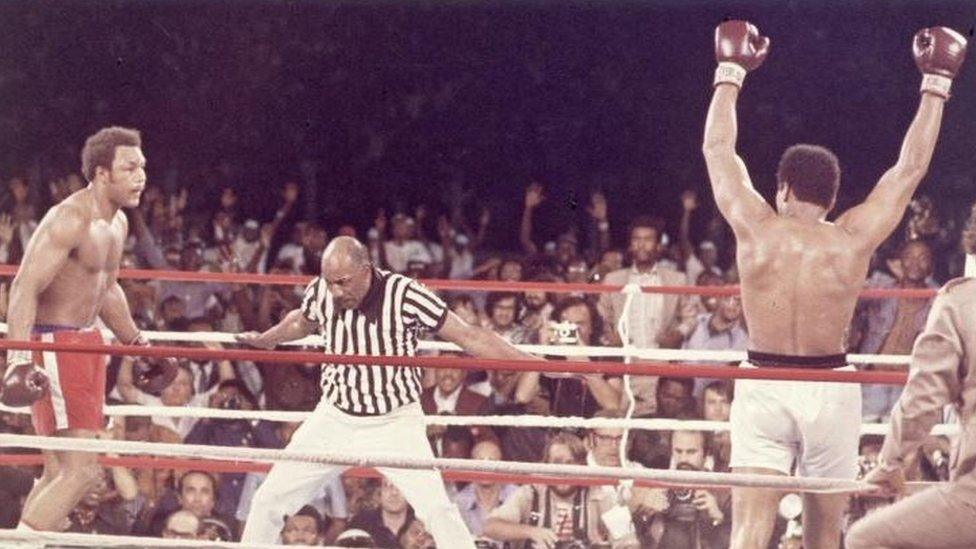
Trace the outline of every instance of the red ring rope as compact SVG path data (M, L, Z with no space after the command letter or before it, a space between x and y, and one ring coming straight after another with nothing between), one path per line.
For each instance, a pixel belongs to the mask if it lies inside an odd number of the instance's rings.
M224 359L271 363L329 363L375 365L388 365L391 361L403 366L442 368L455 368L467 370L506 370L587 374L645 375L650 376L816 381L904 385L909 375L905 372L877 371L843 371L787 367L740 368L669 362L642 362L629 364L603 361L544 361L501 359L479 359L475 362L466 357L458 357L338 355L304 351L275 351L244 349L214 349L168 346L152 347L71 343L52 343L32 341L0 340L0 349L21 349L154 357L176 357L200 360L219 360Z
M240 273L222 273L134 269L124 269L119 272L120 278L133 279L204 282L218 282L269 285L306 285L312 279L307 275L295 275ZM467 280L425 279L421 281L431 288L443 290L488 291L541 291L559 293L577 292L582 293L620 293L625 286L582 283L526 282ZM645 293L716 296L739 295L739 286L642 286L641 291ZM863 289L859 297L867 299L896 298L929 298L935 296L936 290L928 288L916 289L886 288ZM14 276L17 271L17 265L0 265L0 276Z

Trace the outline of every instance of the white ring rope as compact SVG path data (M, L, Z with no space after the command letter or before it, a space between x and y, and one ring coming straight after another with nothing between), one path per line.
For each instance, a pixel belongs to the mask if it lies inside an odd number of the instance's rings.
M613 467L590 465L574 465L437 458L418 458L386 454L346 454L335 452L305 452L289 450L177 444L0 434L0 447L23 447L62 451L108 452L122 454L262 462L288 461L345 467L391 468L440 471L444 469L473 472L484 472L505 474L540 475L555 477L594 477L621 480L643 480L674 486L732 486L823 493L856 493L874 491L870 484L854 480L823 478L799 478L782 476L696 471Z
M625 364L632 364L634 348L630 338L630 312L635 296L640 294L641 290L638 284L630 283L624 287L625 300L617 327L622 343L622 347L625 354L623 358ZM632 419L636 404L636 398L632 388L631 374L624 374L623 379L623 387L627 405L624 420ZM625 505L630 496L633 485L633 481L622 481L617 493L618 504ZM627 456L629 448L629 444L620 444L618 454L620 464L628 464ZM624 425L622 436L624 441L629 440L630 423Z
M537 345L517 344L516 348L532 354L571 357L582 356L594 358L617 358L629 356L637 359L659 361L715 362L739 363L746 359L746 353L741 351L720 351L643 348L631 347L583 346ZM143 334L149 339L155 341L166 341L237 344L234 334L225 332L194 332L144 331ZM901 366L910 364L910 355L849 354L848 362L854 364L869 364ZM419 342L419 349L423 351L443 351L462 352L461 348L450 342L424 340ZM309 336L283 345L289 346L320 347L324 344L321 336ZM109 330L102 330L102 336L108 340L115 337ZM4 323L0 323L0 334L6 334L8 326Z
M716 432L729 430L729 422L651 418L593 418L528 415L502 416L474 416L424 415L417 419L427 425L460 426L537 427L580 429L606 428L611 429L632 429L656 431L693 430ZM113 405L105 407L105 414L111 416L145 416L261 420L276 422L302 422L312 414L304 411L232 410L218 408L134 405ZM885 435L888 430L888 424L864 423L860 434ZM944 436L959 434L959 424L940 424L933 427L932 434ZM30 408L12 408L0 405L0 411L21 414L30 414Z
M255 549L279 549L284 545L227 542L200 540L152 538L148 537L126 536L56 532L24 531L0 529L0 540L20 542L25 543L25 547L35 547L37 542L49 543L61 546L105 547L154 548L158 547L173 548L200 548ZM313 549L342 549L334 546L327 547L303 545L291 545L290 547Z

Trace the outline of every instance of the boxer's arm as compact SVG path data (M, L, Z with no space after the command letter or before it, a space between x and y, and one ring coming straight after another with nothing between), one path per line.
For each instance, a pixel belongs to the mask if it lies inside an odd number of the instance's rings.
M915 191L928 169L939 134L945 100L941 97L927 93L922 95L918 110L905 136L897 162L883 175L865 201L842 215L837 222L863 243L863 247L873 250L891 234L900 222Z
M8 339L17 340L28 340L35 321L39 297L51 283L67 262L70 252L78 246L86 228L85 219L78 210L64 205L60 205L51 209L41 222L27 246L17 274L11 285L7 319L8 325Z
M725 83L717 85L707 115L704 138L703 151L714 196L717 205L724 218L728 221L737 235L744 233L751 226L774 213L772 209L754 188L745 165L736 152L737 130L737 121L735 109L739 88L731 84Z
M915 344L912 355L912 363L908 382L901 397L893 410L889 430L882 449L881 458L886 466L901 467L904 458L915 451L927 438L933 426L941 420L944 407L958 399L961 389L959 369L963 358L963 344L958 330L961 320L961 312L956 306L951 290L943 290L936 298L924 331Z
M136 339L140 331L133 320L131 314L125 293L116 281L107 291L102 301L99 317L113 333L118 341L123 344L130 344Z

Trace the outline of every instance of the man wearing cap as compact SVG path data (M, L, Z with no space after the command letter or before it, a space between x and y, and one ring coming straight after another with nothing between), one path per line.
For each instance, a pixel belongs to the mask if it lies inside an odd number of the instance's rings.
M368 532L356 528L346 530L337 537L336 542L336 547L374 547L374 541L372 537Z
M244 271L249 272L266 273L267 251L269 243L263 238L260 223L254 219L248 219L244 223L240 232L231 244L232 257L236 260ZM272 232L268 233L266 238L270 240L275 226L269 226Z
M420 241L415 238L416 230L416 223L413 218L402 213L398 213L392 217L392 239L383 242L383 234L374 235L382 242L383 251L386 265L394 272L403 273L407 271L410 262L431 264L433 260L427 248ZM374 261L379 261L380 258L374 257Z

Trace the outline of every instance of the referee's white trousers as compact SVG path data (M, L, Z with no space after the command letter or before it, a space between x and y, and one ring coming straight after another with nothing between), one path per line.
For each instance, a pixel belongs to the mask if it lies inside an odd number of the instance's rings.
M420 419L423 413L418 402L404 406L387 415L366 417L350 416L339 411L323 400L311 415L295 432L286 449L307 452L321 451L354 454L382 453L421 458L434 458L426 435L426 426ZM346 467L278 461L255 493L242 537L242 543L277 543L284 524L284 516L293 514L320 494L327 482L344 471ZM474 549L474 541L456 506L449 500L440 474L432 470L414 470L381 468L380 472L396 486L412 506L417 517L423 521L439 547Z

